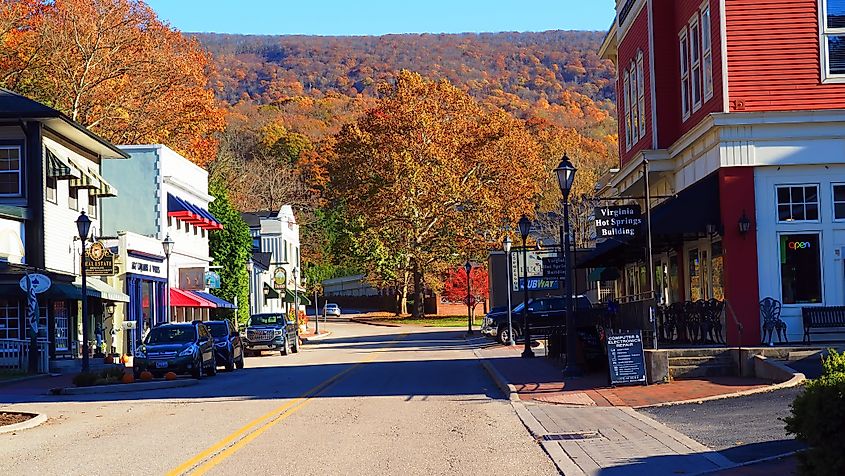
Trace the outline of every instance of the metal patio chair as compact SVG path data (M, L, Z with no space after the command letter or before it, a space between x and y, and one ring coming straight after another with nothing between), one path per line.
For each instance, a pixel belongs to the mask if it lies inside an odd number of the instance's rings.
M787 332L787 327L784 321L780 318L782 307L782 303L774 298L767 297L760 301L760 310L762 323L763 336L762 343L773 346L772 340L774 331L777 333L779 343L788 343Z

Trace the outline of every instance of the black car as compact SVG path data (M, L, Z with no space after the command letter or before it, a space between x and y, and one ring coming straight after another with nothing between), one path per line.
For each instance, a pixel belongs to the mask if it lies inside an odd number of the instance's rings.
M151 329L145 338L143 344L137 348L133 360L133 370L137 378L144 371L149 371L158 378L168 372L173 372L177 374L189 374L196 378L200 378L204 375L216 376L216 366L213 339L206 325L198 322L191 323L170 323L157 326Z
M244 366L244 357L242 341L237 330L229 319L205 322L205 326L209 329L214 341L214 353L216 361L216 365L225 367L227 371L233 371L236 367L241 370Z
M547 337L557 327L564 323L566 318L566 300L562 297L548 297L530 300L528 306L528 317L531 327L532 337L539 338ZM482 332L494 336L501 343L505 344L510 340L508 323L507 308L495 308L485 316L482 327ZM523 334L523 303L519 303L511 312L511 320L515 339ZM576 311L582 311L592 308L592 303L584 296L576 296L574 306Z
M298 325L295 320L289 319L282 313L266 313L251 315L243 340L243 346L247 353L255 352L260 353L265 350L279 350L283 356L291 352L299 352L299 346Z

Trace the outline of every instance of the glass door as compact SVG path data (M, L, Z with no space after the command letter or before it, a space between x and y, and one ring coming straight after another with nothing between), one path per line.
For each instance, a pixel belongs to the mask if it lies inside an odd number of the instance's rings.
M58 353L66 353L70 351L69 344L69 335L68 331L69 327L69 320L67 304L65 301L53 301L53 308L55 327L55 332L54 336L55 344L55 351Z

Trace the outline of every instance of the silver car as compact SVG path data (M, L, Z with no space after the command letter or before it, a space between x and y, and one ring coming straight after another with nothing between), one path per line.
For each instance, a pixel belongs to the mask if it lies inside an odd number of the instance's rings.
M324 316L330 316L341 317L341 310L337 304L331 303L327 303L324 308Z

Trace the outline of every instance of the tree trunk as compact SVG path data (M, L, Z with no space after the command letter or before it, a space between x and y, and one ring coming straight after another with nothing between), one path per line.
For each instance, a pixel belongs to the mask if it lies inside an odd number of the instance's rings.
M400 293L399 297L398 310L400 315L408 315L407 303L409 287L409 273L406 271L404 271L403 279Z
M422 318L425 316L424 309L424 294L425 296L423 285L422 270L420 269L418 261L414 259L412 264L413 268L414 296L412 314L412 318Z

